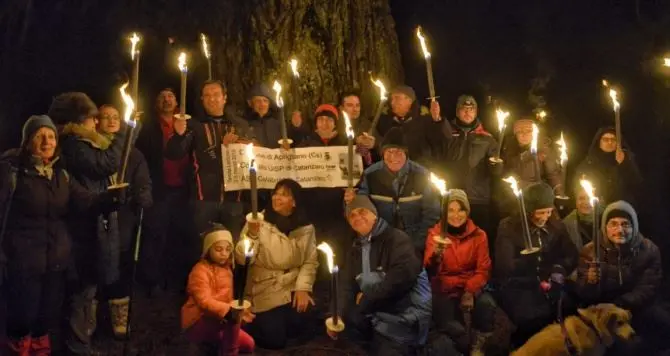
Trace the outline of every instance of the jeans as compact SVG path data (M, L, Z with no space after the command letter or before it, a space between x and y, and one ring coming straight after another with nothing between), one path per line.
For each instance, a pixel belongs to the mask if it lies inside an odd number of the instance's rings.
M259 347L276 350L285 348L289 339L294 338L298 338L302 342L307 341L313 337L316 326L316 319L313 314L313 309L308 309L308 311L303 313L299 313L293 308L291 304L286 304L264 312L257 313L253 322L244 326L248 333L252 336Z
M444 333L453 338L463 337L466 333L463 313L460 307L460 299L456 297L452 297L442 293L435 293L433 296L433 317L437 331ZM472 328L485 333L492 332L494 327L494 319L497 306L492 296L489 293L483 292L475 298L474 308L471 312L472 322Z

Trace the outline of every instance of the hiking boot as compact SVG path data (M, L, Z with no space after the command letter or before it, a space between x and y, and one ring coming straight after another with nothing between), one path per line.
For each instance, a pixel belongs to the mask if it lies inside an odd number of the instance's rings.
M126 297L122 298L109 300L109 307L112 324L113 331L115 337L120 339L126 337L128 330L128 324L130 301L130 297Z

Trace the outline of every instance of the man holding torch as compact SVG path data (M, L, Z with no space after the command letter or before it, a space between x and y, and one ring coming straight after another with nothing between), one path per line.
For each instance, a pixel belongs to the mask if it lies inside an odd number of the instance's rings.
M340 96L339 105L339 109L347 113L351 121L351 124L355 133L356 147L357 152L360 153L363 159L364 167L367 167L374 162L379 160L378 155L373 151L376 141L374 136L367 133L370 129L371 122L366 118L361 116L361 105L359 93L355 91L345 91Z

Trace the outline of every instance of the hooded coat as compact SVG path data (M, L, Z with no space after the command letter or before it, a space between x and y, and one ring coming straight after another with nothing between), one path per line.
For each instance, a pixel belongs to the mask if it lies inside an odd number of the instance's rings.
M630 151L625 143L622 143L625 158L620 165L615 158L615 152L607 153L602 151L599 146L601 137L606 133L614 133L614 129L609 127L599 129L593 139L586 158L581 162L576 171L575 179L578 180L583 176L590 180L596 189L596 194L604 199L604 203L608 203L620 200L628 201L635 205L635 197L642 183L642 176L635 160L635 155Z
M601 234L600 238L601 264L600 285L587 283L587 272L590 265L595 259L595 242L590 242L581 251L577 277L578 292L587 303L613 303L622 308L630 310L634 313L653 304L655 300L663 279L660 249L650 240L644 237L639 231L639 224L637 214L632 205L624 201L617 201L607 206L601 218ZM612 244L607 237L606 227L607 217L614 210L622 210L630 215L633 229L631 241L624 245L618 247Z

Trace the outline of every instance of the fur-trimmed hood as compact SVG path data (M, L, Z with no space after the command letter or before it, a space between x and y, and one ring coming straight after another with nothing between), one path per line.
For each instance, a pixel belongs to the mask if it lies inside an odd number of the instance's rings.
M88 129L83 125L71 122L65 125L62 130L61 134L64 136L72 136L77 138L78 140L86 142L92 145L92 146L101 150L106 150L111 144L112 140L108 137L100 133L95 130Z

